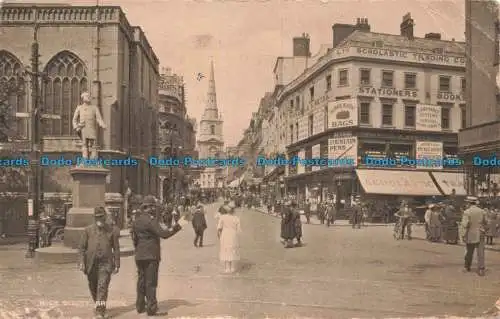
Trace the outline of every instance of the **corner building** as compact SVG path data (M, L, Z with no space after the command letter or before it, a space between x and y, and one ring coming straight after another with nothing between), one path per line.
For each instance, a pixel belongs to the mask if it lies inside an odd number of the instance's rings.
M452 188L437 187L431 178L430 171L445 175L447 179L457 180L457 166L431 167L407 163L403 165L375 165L366 161L367 157L380 159L425 158L457 158L457 135L465 120L465 58L464 43L444 40L436 33L426 34L424 38L415 37L411 15L406 14L400 26L400 35L373 33L367 19L358 18L356 25L338 24L333 25L333 45L302 73L283 88L277 98L277 106L280 114L279 137L286 139L286 152L288 157L342 159L350 159L353 164L328 167L296 166L287 166L285 174L287 192L296 195L299 200L308 197L319 198L334 195L348 201L352 194L420 197L438 195L444 192L450 192ZM305 39L305 45L309 47L309 39Z
M80 141L72 127L72 116L80 100L81 92L89 91L94 102L100 109L108 129L101 131L98 141L100 157L110 159L123 159L130 156L138 161L139 165L134 167L110 167L111 173L107 181L106 192L118 196L123 193L127 181L134 193L157 194L157 169L148 165L147 157L156 153L157 128L156 124L158 96L159 61L140 27L131 26L120 7L114 6L24 5L11 4L0 7L0 27L1 39L0 64L1 76L11 78L16 71L30 66L31 52L30 45L36 36L39 45L40 63L39 70L46 73L46 81L42 84L41 104L43 108L43 120L40 128L43 133L43 152L51 158L73 158L81 153ZM11 142L26 146L32 134L29 130L29 119L32 102L28 76L26 80L26 96L12 100L17 134L11 138ZM68 167L44 167L44 191L46 200L52 194L58 197L71 194L72 182Z

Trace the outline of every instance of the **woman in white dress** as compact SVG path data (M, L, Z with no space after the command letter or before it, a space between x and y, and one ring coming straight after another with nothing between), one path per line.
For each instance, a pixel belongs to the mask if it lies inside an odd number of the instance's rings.
M221 261L224 262L225 267L224 270L225 273L234 273L236 269L235 262L240 259L239 250L239 233L241 233L241 228L240 221L239 217L234 215L234 209L235 208L231 207L226 215L225 213L219 217L218 226L218 235L220 242L220 251L219 256Z

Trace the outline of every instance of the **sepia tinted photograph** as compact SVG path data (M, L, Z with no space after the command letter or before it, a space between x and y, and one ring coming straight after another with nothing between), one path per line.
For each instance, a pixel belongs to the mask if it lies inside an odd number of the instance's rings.
M184 318L237 319L500 318L500 1L491 0L0 0L0 319Z

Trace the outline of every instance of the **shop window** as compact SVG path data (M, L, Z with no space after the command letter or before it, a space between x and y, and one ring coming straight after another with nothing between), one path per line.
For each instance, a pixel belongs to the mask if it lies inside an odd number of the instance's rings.
M363 85L370 85L371 83L371 70L369 69L361 69L360 72L360 84Z
M341 86L347 86L349 82L348 79L348 70L346 69L341 69L343 70L339 70L339 81L338 85Z
M461 127L462 129L466 128L466 107L465 105L461 105L460 107L461 113Z
M416 117L416 106L414 105L405 105L405 127L415 127Z
M385 126L392 126L393 124L393 104L383 103L382 106L382 125Z
M441 114L441 126L443 130L450 129L450 108L448 107L442 107Z
M370 102L361 102L360 105L360 112L359 116L360 120L360 124L370 124Z
M451 77L449 76L439 76L439 91L442 92L450 92L451 86Z
M382 87L391 88L393 87L394 72L393 71L383 70L382 73Z
M415 89L417 86L417 80L416 82L417 74L415 73L405 73L405 84L404 82L405 89Z

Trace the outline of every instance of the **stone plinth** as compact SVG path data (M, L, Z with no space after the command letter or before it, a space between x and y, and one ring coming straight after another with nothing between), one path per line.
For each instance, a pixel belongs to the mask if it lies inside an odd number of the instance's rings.
M108 169L97 167L77 167L70 170L73 180L72 207L67 214L66 222L66 226L64 230L64 245L54 245L50 247L41 248L37 249L36 257L38 261L58 264L65 263L76 263L78 260L78 246L85 227L91 225L94 221L94 208L100 206L105 207L105 194L106 178L109 173ZM134 254L132 242L129 237L121 237L120 241L121 249L121 256L130 256Z
M110 171L100 167L77 167L70 170L73 180L72 203L72 207L67 214L66 221L66 226L64 232L64 246L75 249L78 247L84 228L90 225L94 222L94 208L100 206L105 207L105 194L106 178Z

